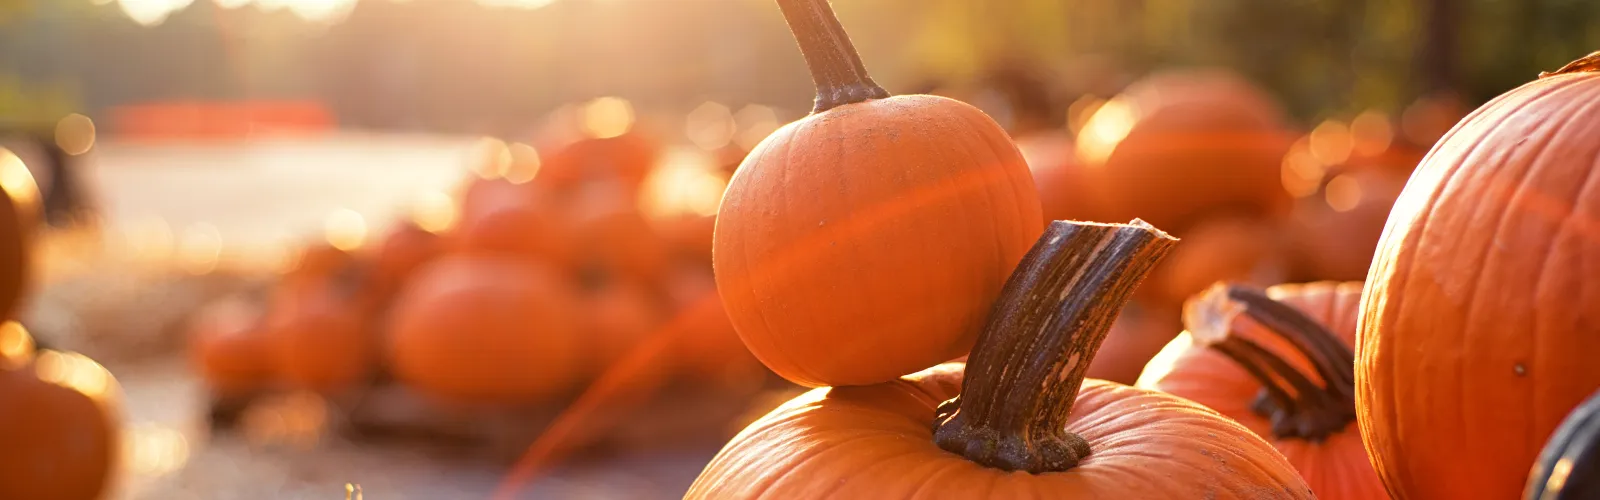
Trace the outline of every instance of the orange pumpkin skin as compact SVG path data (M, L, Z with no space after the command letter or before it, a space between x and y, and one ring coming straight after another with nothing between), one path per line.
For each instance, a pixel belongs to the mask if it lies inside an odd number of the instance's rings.
M459 221L450 234L448 245L450 251L460 253L505 254L524 258L538 259L562 265L572 262L575 258L572 237L566 224L550 205L532 197L527 190L502 180L489 182L503 183L501 187L489 188L463 205Z
M1600 97L1599 52L1557 74L1544 77L1499 96L1464 119L1437 144L1411 178L1390 215L1365 287L1356 352L1358 419L1372 461L1393 498L1517 498L1543 444L1564 417L1600 385L1600 367L1593 354L1600 351L1600 287L1592 271L1600 268L1600 244L1593 221L1600 219L1600 191L1591 180L1600 157L1600 117L1588 104Z
M418 268L440 254L443 249L443 242L439 235L425 230L412 222L406 221L398 224L389 231L373 257L372 271L368 279L372 289L369 293L374 293L386 299L396 293L405 280Z
M1272 447L1238 424L1199 405L1173 396L1093 379L1084 380L1067 427L1089 442L1094 452L1072 470L1034 475L985 467L935 446L931 435L936 406L960 393L963 365L953 362L877 386L818 388L784 404L746 428L716 455L691 487L685 499L759 498L804 499L839 498L988 498L1293 499L1313 497L1303 481ZM1198 469L1213 477L1205 481L1173 481L1173 476L1192 477Z
M0 491L0 498L39 500L94 500L102 497L108 489L122 450L122 445L112 407L106 402L74 388L41 380L30 366L16 370L0 369L0 431Z
M573 221L576 243L582 261L587 265L628 279L653 282L662 278L668 269L672 257L667 243L637 209L633 198L621 195L617 190L594 190L589 192L574 210Z
M38 195L36 191L25 193L9 193L0 184L0 320L11 317L16 311L28 281L30 253L29 241L37 223L33 218L37 210L29 200L36 200ZM3 171L15 167L22 175L27 175L26 168L19 165L6 163L6 156L0 156L0 174L13 175L18 173ZM0 149L0 155L10 155L8 151Z
M210 389L218 394L241 395L264 388L272 383L274 378L274 361L270 355L272 344L262 327L263 314L260 308L238 298L227 298L208 304L198 311L189 326L189 346L191 362Z
M1199 403L1239 422L1256 434L1271 442L1298 470L1318 498L1326 500L1360 500L1385 498L1387 494L1367 458L1358 429L1354 424L1318 443L1297 439L1274 439L1271 420L1252 411L1251 405L1263 388L1261 384L1236 362L1217 351L1197 345L1188 332L1184 332L1165 347L1138 381L1138 387L1161 391ZM1268 296L1303 312L1325 326L1347 345L1354 342L1360 305L1361 283L1321 282L1301 285L1279 285L1267 289ZM1249 338L1279 356L1303 373L1316 374L1310 362L1285 339L1276 335L1247 333ZM1246 326L1243 321L1235 321L1236 328Z
M587 295L584 305L586 340L594 346L596 360L602 370L624 356L662 323L664 315L657 297L647 289L635 283L615 281Z
M295 295L276 300L269 310L266 324L275 353L275 370L282 381L292 387L327 394L338 394L357 387L373 374L377 359L377 347L366 305L333 283L322 283L315 286L306 286Z
M1136 217L1181 234L1186 227L1213 210L1230 210L1256 214L1276 215L1289 211L1291 198L1281 185L1280 163L1295 138L1284 129L1280 110L1267 94L1237 76L1220 70L1186 70L1158 73L1136 83L1097 111L1086 125L1077 142L1080 160L1087 164L1106 203L1106 217L1122 222Z
M581 332L578 300L559 272L533 262L501 256L447 256L422 267L397 298L388 323L386 353L395 377L420 392L445 402L515 404L533 402L561 394L573 386L591 363Z
M1045 221L1068 220L1110 222L1104 211L1101 193L1093 184L1095 178L1076 157L1074 143L1062 133L1050 133L1018 138L1016 144L1029 165L1039 196Z
M615 137L605 138L587 137L561 148L545 160L536 182L560 190L580 189L584 184L591 182L619 182L626 187L629 194L636 193L648 174L654 167L661 154L659 142L636 129Z
M1021 154L994 121L970 105L940 96L908 95L844 105L787 125L762 141L736 172L720 206L713 244L716 281L731 318L747 348L776 373L803 386L855 385L885 382L956 357L970 349L1004 280L1043 229L1038 196Z

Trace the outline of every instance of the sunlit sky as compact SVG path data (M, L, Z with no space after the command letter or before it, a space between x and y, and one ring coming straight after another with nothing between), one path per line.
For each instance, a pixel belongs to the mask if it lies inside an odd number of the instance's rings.
M159 25L171 15L184 9L198 1L211 1L224 9L256 8L265 11L287 10L308 21L324 23L338 23L350 14L358 0L90 0L97 4L116 2L127 16L141 25L150 26ZM534 9L552 3L556 0L471 0L488 7ZM397 2L404 2L413 0L386 0Z

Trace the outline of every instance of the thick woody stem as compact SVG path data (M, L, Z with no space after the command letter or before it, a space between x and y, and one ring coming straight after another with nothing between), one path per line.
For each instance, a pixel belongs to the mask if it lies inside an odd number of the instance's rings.
M1089 365L1123 306L1153 266L1169 252L1177 240L1139 219L1127 224L1103 224L1057 221L1052 223L1009 278L968 360L961 394L938 407L934 439L938 446L982 465L1010 471L1037 473L1070 470L1093 451L1085 440L1066 429L1067 420Z
M815 84L817 92L813 113L820 113L839 106L889 97L889 93L872 80L851 41L827 0L776 0L802 52Z
M1260 291L1245 287L1220 283L1187 304L1184 316L1185 326L1197 343L1218 351L1236 362L1262 384L1263 391L1251 408L1254 412L1271 420L1274 438L1319 442L1349 426L1355 419L1354 388L1354 356L1350 348L1338 340L1325 326L1291 306L1272 299ZM1235 323L1241 316L1260 325L1267 331L1285 340L1314 367L1321 386L1280 356L1254 341L1235 334Z

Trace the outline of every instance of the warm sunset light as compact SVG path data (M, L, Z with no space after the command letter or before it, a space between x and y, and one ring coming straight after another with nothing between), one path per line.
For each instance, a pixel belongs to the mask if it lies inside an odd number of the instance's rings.
M1313 129L1310 135L1310 152L1318 161L1327 166L1338 165L1348 160L1351 154L1353 146L1353 141L1350 129L1344 122L1337 120L1326 120Z
M190 226L184 230L178 242L177 252L180 266L192 274L205 274L215 270L219 260L223 242L218 228L211 224L200 223Z
M88 357L75 353L51 351L47 350L38 353L34 364L36 373L41 380L74 390L100 402L105 403L115 398L116 382L112 375L101 365Z
M1360 183L1352 176L1346 174L1335 177L1328 182L1325 188L1325 199L1329 207L1338 212L1346 212L1355 208L1361 203L1364 194Z
M700 216L716 215L723 192L727 186L727 180L710 169L708 159L702 154L682 153L665 161L664 166L653 171L645 182L645 187L641 194L640 206L646 214L656 218L666 218L685 215Z
M1387 114L1376 110L1369 110L1360 114L1352 121L1350 126L1354 153L1361 155L1373 155L1381 153L1389 148L1394 138L1394 130L1391 120Z
M490 137L485 137L479 139L473 147L469 167L479 178L489 180L503 178L512 167L514 160L513 153L504 141Z
M1320 185L1326 171L1326 167L1316 156L1312 151L1310 137L1303 137L1291 145L1283 160L1280 173L1283 187L1291 195L1297 197L1304 197L1315 193Z
M84 154L92 149L96 140L96 130L94 122L88 117L83 115L74 113L62 118L57 124L55 131L55 140L59 148L68 154L74 156Z
M533 146L523 143L513 143L505 150L509 156L509 160L500 163L506 166L501 175L508 181L514 184L522 184L532 181L538 174L543 164L539 153Z
M429 232L439 234L445 232L455 224L458 216L458 211L453 200L448 194L441 192L428 192L420 196L413 207L412 220L422 229Z
M349 209L338 209L325 218L324 231L325 238L328 243L336 248L346 251L352 251L361 247L366 241L368 230L366 221L362 214Z
M736 122L731 109L722 104L714 102L706 102L693 110L686 116L685 132L690 141L700 148L707 150L715 150L726 146L731 142L738 131Z
M746 150L750 150L775 131L782 126L775 110L771 107L759 105L747 105L739 110L733 117L740 130L734 139L740 147Z
M617 137L627 133L633 126L635 119L633 107L627 100L616 97L602 97L589 102L583 107L581 127L588 136L601 139Z
M24 366L31 361L34 355L35 344L31 336L23 325L15 321L7 321L0 325L0 369L15 369Z
M1098 165L1108 159L1117 146L1131 131L1139 117L1139 110L1129 102L1121 99L1113 99L1098 108L1085 123L1077 143L1079 158L1091 165Z
M149 424L134 426L125 437L125 451L131 471L141 476L152 477L164 476L180 469L187 464L191 453L188 440L180 430L169 426Z
M0 189L4 190L5 194L21 205L29 207L37 207L40 201L39 189L30 171L20 158L4 147L0 147Z

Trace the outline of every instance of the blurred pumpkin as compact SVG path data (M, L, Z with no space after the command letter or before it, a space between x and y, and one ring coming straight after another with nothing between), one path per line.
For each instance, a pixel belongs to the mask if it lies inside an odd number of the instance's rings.
M263 324L264 312L261 306L241 297L225 297L203 305L192 317L188 326L188 339L191 362L208 388L214 393L221 395L246 395L269 386L275 381L275 362L272 357L273 345Z
M672 309L679 310L689 307L698 302L709 293L715 292L716 288L715 280L709 267L690 263L681 263L673 266L663 284L663 290Z
M932 95L891 95L873 81L826 2L780 2L816 85L816 104L811 115L778 129L755 148L732 178L719 209L713 245L716 280L727 310L746 346L773 371L794 382L809 386L885 383L968 352L1005 279L1041 230L1040 204L1027 164L1005 131L994 120L969 104Z
M1199 222L1182 235L1182 243L1154 270L1138 292L1138 299L1155 307L1176 311L1191 296L1204 290L1217 281L1232 281L1265 285L1282 282L1287 267L1280 226L1277 221L1245 216L1225 216L1207 219Z
M1176 309L1152 306L1131 301L1117 318L1087 372L1087 377L1131 385L1138 379L1145 366L1182 328L1181 315Z
M1219 210L1272 217L1288 212L1291 200L1280 184L1280 165L1294 138L1286 129L1281 110L1267 93L1229 71L1217 69L1188 69L1155 73L1133 84L1094 112L1077 138L1077 155L1091 173L1096 191L1103 192L1107 211L1103 216L1118 222L1138 218L1182 236L1189 226Z
M1109 222L1103 208L1104 201L1100 197L1103 193L1093 184L1094 178L1077 158L1074 144L1064 132L1040 133L1018 138L1016 142L1032 173L1041 203L1045 221L1069 220Z
M381 302L387 302L405 281L415 270L440 254L443 249L443 242L440 236L424 229L413 221L400 221L391 228L375 251L372 257L372 266L367 282L370 289L366 292L381 296Z
M647 288L629 280L610 280L599 288L586 293L584 299L585 340L592 345L598 368L603 369L622 357L656 329L664 320L664 312L658 297Z
M270 304L266 318L267 335L273 347L276 371L281 379L291 387L331 395L339 394L355 388L368 381L377 367L378 347L373 327L372 309L366 306L349 283L327 281L303 287L292 295L278 297Z
M578 382L594 359L581 331L580 304L572 287L557 270L526 260L494 255L450 255L426 264L403 288L392 309L385 341L388 364L399 381L424 394L445 402L518 404L536 402L563 394Z
M332 281L350 284L360 267L357 257L351 253L325 242L321 241L309 244L302 248L294 265L279 277L275 295L293 295L303 293L305 289L317 287Z
M581 190L585 184L595 182L619 182L630 195L635 194L647 175L660 159L662 146L657 140L635 126L631 104L616 98L602 98L590 102L584 107L582 120L585 136L558 149L543 159L543 166L535 182L559 191Z
M568 266L576 257L571 234L571 229L554 203L525 187L502 180L481 182L485 187L473 197L464 199L458 222L448 236L449 251L460 253L495 253L542 260L561 266Z
M1391 209L1407 181L1408 173L1389 169L1360 169L1338 175L1314 195L1297 200L1295 211L1288 221L1287 233L1291 262L1290 281L1337 280L1352 281L1365 279L1374 253Z
M634 198L623 193L619 185L592 185L575 201L571 214L577 248L581 259L587 267L625 279L653 282L662 278L670 263L669 248L656 229L640 212Z
M1594 279L1600 266L1600 242L1593 222L1600 219L1600 189L1594 181L1600 159L1600 116L1592 107L1600 96L1600 51L1492 99L1449 130L1414 173L1391 212L1368 275L1356 351L1357 416L1369 455L1392 497L1399 499L1464 498L1514 498L1521 493L1542 446L1564 417L1600 387L1600 334L1600 282Z
M1274 445L1296 467L1318 498L1329 500L1361 500L1386 498L1386 492L1369 462L1355 422L1353 343L1359 311L1361 283L1320 282L1308 284L1278 285L1261 292L1252 288L1219 284L1189 302L1185 312L1186 331L1164 348L1139 379L1140 387L1166 392L1204 405L1239 422Z
M109 489L123 450L120 436L119 389L113 376L96 362L77 354L50 351L26 352L19 348L0 360L0 427L0 480L0 498L38 500L96 500L104 497ZM8 346L32 345L24 329L12 323L0 327L0 355Z
M681 309L671 322L672 328L682 329L674 358L680 366L679 374L690 380L724 386L746 386L763 381L769 376L766 370L744 345L734 328L719 295L713 287L689 305Z

